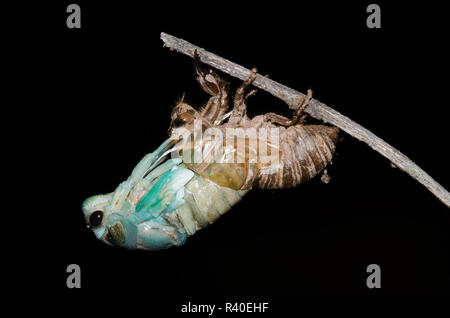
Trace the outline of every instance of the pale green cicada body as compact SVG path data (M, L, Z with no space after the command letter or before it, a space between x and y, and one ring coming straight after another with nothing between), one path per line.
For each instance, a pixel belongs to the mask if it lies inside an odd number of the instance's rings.
M156 151L145 156L137 165L128 179L119 185L113 193L93 196L83 202L82 209L88 224L92 229L97 238L108 244L133 249L158 250L184 244L187 238L214 221L231 208L248 191L244 190L234 190L217 184L186 168L180 158L169 159L170 155L176 148L169 148L174 142L168 138Z

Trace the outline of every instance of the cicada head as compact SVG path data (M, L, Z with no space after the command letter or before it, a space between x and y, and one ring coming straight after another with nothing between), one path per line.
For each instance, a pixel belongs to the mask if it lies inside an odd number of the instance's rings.
M183 135L187 131L192 131L194 126L194 122L200 117L198 112L191 106L187 104L182 101L180 101L174 108L171 115L171 122L168 131L169 136L173 139L176 139L178 135Z
M86 222L88 226L93 232L97 238L111 245L113 243L108 241L108 231L106 225L108 224L109 216L108 210L107 208L110 204L113 194L114 193L109 193L111 194L93 196L85 200L82 204L82 210L85 217Z
M158 250L183 244L186 238L186 231L176 215L177 209L185 204L184 197L184 186L193 178L194 173L182 165L180 158L170 159L157 165L160 152L166 154L164 145L153 153L146 155L137 165L128 179L120 184L113 193L102 195L97 195L89 198L82 203L82 209L87 223L98 239L110 245L132 249ZM155 167L147 170L148 164L151 168L156 161Z
M115 212L111 214L110 207L113 193L105 195L96 195L85 200L82 205L82 210L84 214L86 222L97 238L108 245L123 247L130 249L136 249L157 250L179 245L183 244L186 238L184 233L180 232L172 226L164 219L160 217L140 224L134 213L132 213L127 217L120 213ZM155 195L150 194L146 198L147 200Z

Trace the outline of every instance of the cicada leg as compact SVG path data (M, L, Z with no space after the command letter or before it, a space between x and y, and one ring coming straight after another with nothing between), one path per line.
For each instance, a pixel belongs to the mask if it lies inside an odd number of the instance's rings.
M258 91L255 89L251 90L248 94L244 95L246 88L254 81L257 76L257 69L253 67L252 73L248 79L237 89L234 99L234 107L231 114L228 122L232 124L238 124L243 120L241 119L247 118L246 113L246 109L247 107L246 102L247 98L255 94Z
M297 108L294 113L293 118L289 119L283 116L273 113L268 113L264 115L264 120L267 121L283 126L287 126L286 127L295 125L302 121L303 117L301 115L306 106L308 105L312 97L312 90L308 89L307 95L306 97L301 99Z
M141 180L155 165L159 160L171 147L174 143L174 140L169 139L159 146L157 150L144 156L144 157L136 166L133 170L132 173L128 179L120 184L116 189L113 195L111 203L109 207L111 213L119 212L122 208L122 206L128 196L130 192L137 182Z
M152 188L159 178L165 173L169 171L173 168L177 166L182 162L181 158L173 158L175 159L170 159L158 166L147 174L143 179L137 182L134 188L130 193L127 199L132 204L136 205L143 196Z
M158 178L165 173L170 170L174 167L178 165L182 162L181 158L176 158L168 160L150 172L143 180L143 185L147 188L150 184L155 182L157 178Z
M162 217L159 217L142 225L139 230L136 243L136 247L151 250L158 250L168 248L174 246L179 246L184 244L187 238L187 234L185 230L182 225L176 226L168 222Z
M212 123L214 123L221 120L223 116L228 109L228 93L226 87L227 83L218 77L215 73L211 71L207 72L201 67L201 62L197 50L194 53L194 67L196 75L197 80L205 92L212 96L209 100L205 107L201 110L201 117L204 118Z
M157 218L163 213L170 213L175 211L179 207L185 203L183 199L184 193L184 185L194 176L193 172L179 165L181 162L181 158L175 158L167 161L151 171L142 179L136 183L136 188L142 188L143 184L147 183L151 184L150 188L143 197L137 194L140 190L133 189L129 196L125 198L118 208L112 210L106 226L109 237L107 240L112 244L129 248L136 248L141 235L139 225L143 223ZM115 196L121 194L122 198L132 183L127 181L120 185L116 191ZM180 243L184 240L183 236L173 242L169 234L167 238L161 238L160 244L165 244L170 242L174 245ZM157 235L162 234L157 231L160 221L154 221L150 229L145 230ZM135 210L131 210L131 215L129 212L131 201L135 201ZM163 233L169 233L166 228ZM157 159L153 164L158 163ZM146 237L145 232L142 236Z

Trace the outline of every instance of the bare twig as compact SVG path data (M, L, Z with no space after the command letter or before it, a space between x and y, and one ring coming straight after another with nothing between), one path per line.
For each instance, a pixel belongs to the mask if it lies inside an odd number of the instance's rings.
M450 207L450 194L438 183L424 171L406 156L366 129L350 119L322 103L313 98L305 109L308 114L315 118L331 124L341 129L350 135L365 143L388 159L397 167L401 169L422 184L448 207ZM197 50L201 61L225 73L243 80L247 79L252 73L250 70L220 57L194 45L188 42L165 33L161 33L161 38L164 42L164 45L171 49L193 57L194 50ZM299 99L304 97L305 95L295 90L278 83L266 77L258 75L254 81L253 85L268 92L287 103L291 109L295 109Z

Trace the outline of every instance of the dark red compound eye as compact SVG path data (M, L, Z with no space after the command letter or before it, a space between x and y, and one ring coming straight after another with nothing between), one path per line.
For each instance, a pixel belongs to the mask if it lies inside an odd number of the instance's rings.
M103 217L103 212L101 211L96 211L92 213L89 218L89 225L93 227L96 227L100 225L102 221Z

